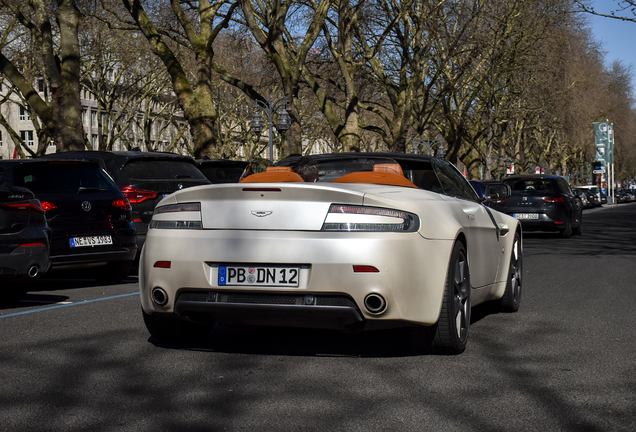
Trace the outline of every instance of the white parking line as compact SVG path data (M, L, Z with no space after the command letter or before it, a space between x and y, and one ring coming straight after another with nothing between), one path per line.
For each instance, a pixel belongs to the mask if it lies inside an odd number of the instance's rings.
M99 301L107 300L125 297L136 295L139 295L139 291L135 293L125 294L114 296L90 300L86 300L78 302L62 302L58 305L44 308L37 309L16 313L4 315L0 315L0 319L28 314L38 312L60 308L65 307L73 306L82 305Z

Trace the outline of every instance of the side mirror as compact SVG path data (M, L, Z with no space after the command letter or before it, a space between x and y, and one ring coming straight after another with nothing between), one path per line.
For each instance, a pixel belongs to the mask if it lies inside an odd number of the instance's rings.
M501 183L494 183L486 185L484 193L486 201L492 203L500 203L508 199L511 195L511 189L508 185Z

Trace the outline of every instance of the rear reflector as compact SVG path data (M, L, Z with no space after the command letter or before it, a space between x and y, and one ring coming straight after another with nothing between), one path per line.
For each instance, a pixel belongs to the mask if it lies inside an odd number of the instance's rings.
M45 246L45 243L29 243L27 244L23 244L18 247L30 247Z
M376 267L372 266L364 265L353 265L353 271L356 273L378 273L379 271Z
M157 261L153 266L153 267L158 268L171 268L171 261Z

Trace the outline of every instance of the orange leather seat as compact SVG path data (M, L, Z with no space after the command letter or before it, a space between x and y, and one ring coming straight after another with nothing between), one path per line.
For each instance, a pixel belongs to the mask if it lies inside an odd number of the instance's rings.
M266 167L266 172L292 172L292 168L291 167L277 166Z
M397 175L404 176L401 166L398 164L377 164L373 166L373 172L381 172L397 174Z
M358 183L377 184L399 186L418 188L417 186L402 175L395 174L393 170L385 172L375 172L363 171L351 173L338 178L332 181L332 183Z
M264 183L293 182L304 182L301 176L293 172L290 167L268 167L265 172L250 175L241 179L238 183ZM280 168L278 169L272 169L270 168ZM284 168L286 169L279 169Z

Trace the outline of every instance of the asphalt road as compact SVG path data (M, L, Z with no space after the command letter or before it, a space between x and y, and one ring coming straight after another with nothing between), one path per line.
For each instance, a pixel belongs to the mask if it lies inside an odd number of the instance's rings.
M17 308L0 309L0 431L163 431L254 430L363 431L636 431L636 265L636 203L585 212L583 235L565 239L545 234L525 235L524 290L519 313L497 314L487 307L474 308L468 350L460 356L425 356L411 351L405 332L393 331L348 335L329 331L215 327L206 342L197 346L162 346L150 341L141 317L136 281L103 287L84 281L42 280Z

